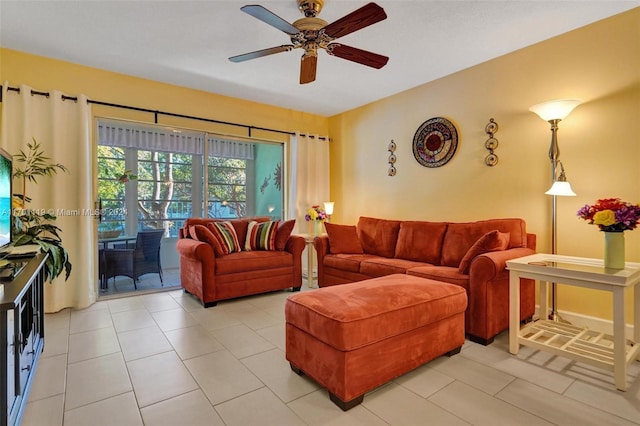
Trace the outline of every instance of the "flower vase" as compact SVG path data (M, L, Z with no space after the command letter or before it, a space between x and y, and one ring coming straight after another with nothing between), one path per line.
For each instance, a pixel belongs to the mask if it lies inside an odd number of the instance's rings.
M604 267L610 269L625 269L625 245L624 232L604 232L605 239L604 250Z
M314 236L318 236L322 234L323 232L323 221L317 220L315 220L314 223Z

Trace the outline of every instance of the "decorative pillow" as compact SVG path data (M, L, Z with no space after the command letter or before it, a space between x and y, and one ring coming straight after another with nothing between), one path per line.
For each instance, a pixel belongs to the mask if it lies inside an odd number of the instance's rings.
M363 249L357 234L356 226L342 225L334 224L329 222L325 222L325 228L328 235L331 254L338 254L342 253L347 254L360 254L364 253Z
M207 225L213 235L217 243L217 248L214 244L214 251L216 251L216 255L221 256L241 251L241 247L235 230L230 221L222 221L220 222L212 222Z
M471 262L475 257L481 254L493 251L505 250L509 246L510 237L510 233L502 233L497 230L493 230L485 234L476 241L469 249L462 259L458 268L461 273L468 274Z
M220 245L220 244L211 231L207 226L198 224L196 225L189 226L189 233L192 239L203 242L208 243L212 247L214 251L218 256L222 255L223 250Z
M276 234L275 249L281 251L283 251L295 225L295 218L287 221L281 221L278 226Z
M252 221L248 224L247 236L244 249L247 251L262 250L266 250L270 251L276 249L276 237L279 221L260 222Z

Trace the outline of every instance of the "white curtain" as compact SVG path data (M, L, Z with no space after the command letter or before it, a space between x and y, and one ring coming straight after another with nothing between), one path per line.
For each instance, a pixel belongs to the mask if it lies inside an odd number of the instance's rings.
M32 94L32 88L22 84L19 93L8 90L9 83L5 81L2 91L2 128L0 134L0 145L11 154L16 154L35 138L52 162L63 164L69 173L59 172L51 177L39 177L36 184L28 182L26 193L33 200L26 207L36 209L43 209L55 212L57 219L55 223L61 230L63 245L68 251L73 268L68 280L64 281L64 273L50 284L45 283L45 312L56 312L66 307L85 308L96 301L96 244L93 217L87 212L93 208L92 195L92 181L91 112L85 95L77 95L77 101L62 99L62 92L48 89L49 97Z
M290 138L290 187L288 204L289 208L288 217L296 219L296 225L295 232L307 233L311 229L305 222L304 216L310 207L314 205L323 206L324 201L330 201L329 152L329 144L328 137L321 138L316 135L303 135L297 133Z

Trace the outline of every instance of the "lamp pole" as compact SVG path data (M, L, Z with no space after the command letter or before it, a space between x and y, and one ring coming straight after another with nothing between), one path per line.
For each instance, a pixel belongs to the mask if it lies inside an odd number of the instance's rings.
M549 157L551 164L551 180L552 186L556 179L556 169L560 152L557 140L558 122L559 124L560 119L552 119L547 121L551 124L551 134L552 132L551 144L549 150ZM553 194L552 198L551 219L552 223L551 236L551 254L557 254L557 195ZM553 281L551 284L551 312L548 318L555 321L558 320L557 309L557 284Z

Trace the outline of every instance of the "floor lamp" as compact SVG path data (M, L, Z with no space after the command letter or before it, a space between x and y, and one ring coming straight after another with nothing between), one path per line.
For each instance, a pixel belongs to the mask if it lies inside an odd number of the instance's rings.
M576 195L567 181L563 165L559 160L560 153L557 140L558 123L563 119L567 117L572 110L579 105L582 101L574 99L566 99L564 100L557 100L541 103L530 107L530 111L535 113L544 120L550 123L552 136L551 143L548 155L550 160L551 165L552 187L545 193L552 196L552 203L551 220L552 224L551 235L551 254L557 254L557 196L574 196ZM548 318L555 321L559 320L557 309L557 284L553 281L551 292L551 312ZM558 165L560 168L560 173L558 176Z

